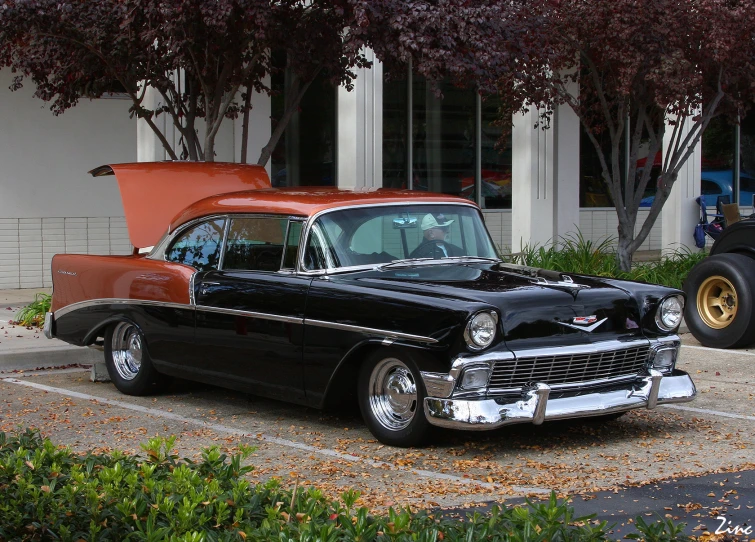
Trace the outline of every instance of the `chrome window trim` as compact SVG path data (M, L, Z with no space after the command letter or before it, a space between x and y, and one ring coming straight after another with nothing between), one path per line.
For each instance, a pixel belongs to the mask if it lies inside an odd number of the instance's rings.
M217 270L223 270L223 266L227 249L227 242L231 220L227 215L224 219L224 224L223 233L221 241L220 254L218 263Z
M227 220L233 218L278 218L291 220L306 221L307 217L303 215L294 215L267 213L218 213L195 218L181 225L172 231L169 230L156 244L152 251L145 257L152 259L167 261L165 257L165 250L170 243L179 235L187 229L203 221L222 218ZM225 242L222 249L225 250Z
M157 306L165 308L185 309L194 310L194 306L190 304L179 303L148 300L128 299L118 298L101 298L99 299L89 300L70 304L57 310L53 313L53 317L57 319L71 312L88 307L102 305L136 305Z
M189 295L190 305L194 306L196 305L195 290L195 281L199 271L195 271L191 276L189 282Z
M302 237L303 242L300 246L299 255L297 263L297 273L310 276L328 274L335 272L341 272L346 270L371 269L376 265L356 266L348 268L344 267L323 269L319 270L310 270L305 267L304 262L304 249L308 244L303 241L308 241L310 233L315 221L324 215L329 213L353 209L357 209L398 206L410 204L417 206L437 206L441 205L450 206L460 206L469 207L477 211L484 225L485 223L480 208L473 203L460 201L448 202L422 202L420 203L407 200L407 203L398 202L352 205L331 208L319 211L307 219L303 232ZM488 238L495 251L496 246L486 226L483 227L484 231L488 234Z
M438 339L399 332L384 330L335 322L319 321L321 320L304 319L305 325L311 325L317 327L321 327L356 332L365 333L371 335L376 335L394 339L404 339L433 344L438 343Z
M202 305L197 305L196 310L204 312L218 313L253 318L297 324L304 324L304 318L293 317L263 313L233 309L228 309Z

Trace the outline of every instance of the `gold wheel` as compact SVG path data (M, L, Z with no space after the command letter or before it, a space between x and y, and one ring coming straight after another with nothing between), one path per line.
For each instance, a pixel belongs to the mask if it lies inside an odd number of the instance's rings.
M722 276L715 275L708 278L701 284L697 294L697 308L699 316L708 327L715 329L723 329L727 327L733 322L737 312L737 294L736 290L730 281Z

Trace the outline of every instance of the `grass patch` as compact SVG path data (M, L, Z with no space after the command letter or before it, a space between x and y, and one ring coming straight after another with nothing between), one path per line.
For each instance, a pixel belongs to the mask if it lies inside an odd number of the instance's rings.
M660 261L636 263L629 272L624 272L619 269L612 238L596 243L586 238L580 233L561 236L559 246L526 245L521 253L509 255L506 259L513 263L560 271L566 273L583 274L660 284L675 288L681 288L683 282L692 267L706 257L707 253L693 252L686 248L676 250L663 255Z
M40 327L44 324L45 313L49 311L51 306L51 295L43 293L37 293L33 302L19 310L15 317L15 323L24 326L35 326Z
M339 500L328 499L316 488L283 489L277 480L253 485L245 475L253 468L243 464L254 448L241 446L241 454L226 456L216 446L204 450L201 461L180 460L171 452L176 438L154 438L142 445L146 457L128 456L120 452L80 455L58 447L32 430L16 434L0 434L0 541L20 540L103 541L268 541L426 541L523 541L544 542L606 540L609 527L604 521L593 525L592 516L576 518L568 504L552 495L548 502L503 510L495 506L489 514L473 513L463 521L434 517L427 513L392 509L381 515L373 515L365 508L356 508L359 491L346 491ZM638 524L647 531L647 540L682 540L681 528L670 522Z

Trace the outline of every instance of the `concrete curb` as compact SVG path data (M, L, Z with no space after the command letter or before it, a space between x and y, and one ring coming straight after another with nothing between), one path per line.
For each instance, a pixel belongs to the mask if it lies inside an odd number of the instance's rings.
M92 365L103 360L102 351L85 347L51 345L50 347L24 348L6 350L0 353L0 373L18 370L28 370L63 366L75 364Z

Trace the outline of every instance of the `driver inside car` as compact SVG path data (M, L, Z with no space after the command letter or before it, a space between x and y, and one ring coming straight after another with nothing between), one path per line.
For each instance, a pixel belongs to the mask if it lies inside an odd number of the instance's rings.
M410 258L431 258L438 259L448 257L455 257L465 255L463 249L447 241L448 232L449 226L455 221L452 219L448 219L442 214L435 215L429 213L422 218L421 229L423 232L423 239L419 246L410 253Z

